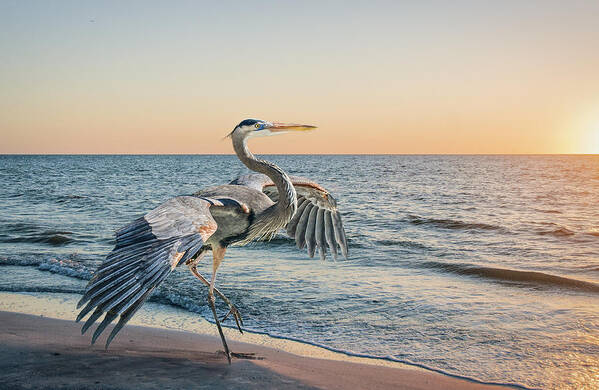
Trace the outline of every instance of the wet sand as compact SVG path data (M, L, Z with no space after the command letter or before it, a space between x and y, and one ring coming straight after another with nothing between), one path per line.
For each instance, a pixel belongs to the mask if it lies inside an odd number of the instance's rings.
M114 341L109 350L105 350L102 342L90 347L89 336L80 335L80 325L75 322L19 313L1 311L0 316L0 388L23 389L278 389L441 389L499 389L501 386L485 385L419 369L406 369L298 356L278 349L234 341L229 342L231 349L238 353L253 353L258 359L235 359L230 366L224 357L219 339L213 336L139 326L127 326Z

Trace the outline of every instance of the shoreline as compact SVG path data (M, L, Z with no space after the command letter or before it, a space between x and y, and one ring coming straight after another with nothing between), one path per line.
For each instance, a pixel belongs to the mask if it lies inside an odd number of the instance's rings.
M390 360L351 356L302 342L271 337L267 335L247 332L241 335L235 330L226 327L225 332L232 349L244 353L258 353L264 360L235 359L229 370L225 357L214 352L222 349L215 326L197 315L184 310L150 303L138 313L139 318L123 329L123 335L115 339L110 349L104 350L102 340L91 347L89 334L80 335L80 325L71 320L76 310L73 304L78 298L76 294L28 293L1 292L0 297L0 342L4 347L2 362L15 360L13 355L33 354L41 369L50 363L42 358L57 353L65 359L76 362L84 356L83 360L100 361L138 357L149 360L158 372L162 372L162 364L172 365L174 361L184 360L188 364L208 365L216 372L233 370L240 379L259 376L253 385L263 388L281 388L289 380L291 388L362 388L377 389L394 388L417 389L456 389L519 388L509 384L486 384L475 379L463 378ZM70 381L78 384L78 388L133 388L146 385L139 383L135 386L127 382L109 384L113 387L93 387L98 384L73 376ZM212 383L217 387L228 388L231 383ZM172 373L164 377L178 382ZM19 378L9 384L14 387L19 384ZM53 329L53 333L48 333L46 329ZM164 387L171 382L163 382Z
M251 329L244 328L244 333L240 334L234 326L227 324L222 324L224 333L228 340L274 348L300 356L312 358L346 361L387 367L402 368L411 368L427 372L437 370L385 358L364 356L338 350L306 341L284 336L273 335ZM78 313L76 304L80 298L79 294L65 293L35 292L8 292L0 291L0 310L70 321L74 321ZM154 302L146 302L133 318L128 322L127 327L132 325L153 328L186 332L210 336L220 339L216 326L201 315L175 306L162 304ZM106 338L106 333L98 339L97 345L102 345ZM95 324L86 334L90 342ZM85 322L84 318L79 324L80 328ZM455 376L449 373L439 372L444 375ZM479 381L474 378L462 378L468 380Z

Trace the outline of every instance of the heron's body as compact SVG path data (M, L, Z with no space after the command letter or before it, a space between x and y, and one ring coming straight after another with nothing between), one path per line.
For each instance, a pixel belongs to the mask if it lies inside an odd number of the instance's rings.
M92 344L114 319L121 317L106 341L106 347L156 288L178 265L187 264L194 275L209 287L209 301L229 362L231 356L223 334L214 304L214 292L229 305L230 310L225 317L232 314L240 331L242 323L238 310L214 285L217 271L229 246L245 244L252 241L270 238L282 228L295 239L299 248L306 247L311 258L317 249L322 260L326 257L327 248L336 259L338 248L347 258L347 242L335 200L323 187L305 178L289 176L274 164L254 157L247 148L246 140L253 135L269 135L276 132L311 129L313 126L275 124L259 120L249 119L241 122L230 135L237 155L246 166L257 173L239 177L228 184L203 189L192 195L176 197L167 201L117 232L115 248L94 274L79 305L87 304L77 317L78 321L94 310L82 328L83 333L103 314L104 319L94 332ZM213 255L213 271L210 283L195 268L209 249Z
M207 242L212 245L216 244L225 247L239 242L243 242L248 237L248 230L256 216L261 214L267 209L273 205L274 203L267 195L260 191L246 186L238 185L222 185L204 189L195 193L194 196L204 197L218 199L231 199L239 203L242 207L234 208L211 210L212 215L218 226L218 228ZM245 211L244 206L248 208Z

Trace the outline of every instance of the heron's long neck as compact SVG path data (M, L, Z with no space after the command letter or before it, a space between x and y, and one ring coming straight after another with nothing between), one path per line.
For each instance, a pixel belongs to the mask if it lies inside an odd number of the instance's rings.
M247 143L247 138L233 136L233 146L238 157L250 170L267 175L273 182L276 186L279 195L279 199L275 207L277 212L269 213L269 218L277 218L282 227L286 225L297 209L297 197L295 189L287 174L283 170L273 163L257 158L248 150Z

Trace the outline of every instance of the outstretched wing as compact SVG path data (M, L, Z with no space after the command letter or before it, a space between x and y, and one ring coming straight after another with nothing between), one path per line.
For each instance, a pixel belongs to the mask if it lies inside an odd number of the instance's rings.
M318 184L308 179L295 176L289 176L296 190L298 199L298 209L286 227L287 234L295 239L297 246L301 249L305 246L310 257L314 256L316 249L318 249L320 257L325 260L327 248L336 260L338 248L346 259L348 255L348 249L347 240L340 215L337 209L336 201L330 193ZM278 201L278 193L276 187L270 178L262 174L248 174L237 178L230 184L244 185L264 192L274 201Z
M119 315L120 319L107 340L106 347L140 307L154 290L171 272L175 267L197 254L208 239L217 229L217 225L209 210L214 200L189 196L180 196L166 202L116 232L116 246L98 269L88 284L84 295L78 304L78 308L87 302L75 321L79 321L93 309L95 310L82 327L82 334L100 317L106 312L105 316L92 337L92 344L108 325Z

